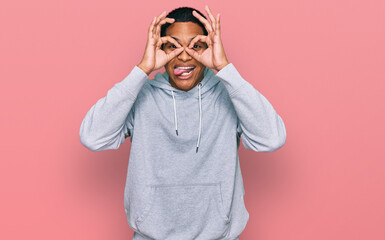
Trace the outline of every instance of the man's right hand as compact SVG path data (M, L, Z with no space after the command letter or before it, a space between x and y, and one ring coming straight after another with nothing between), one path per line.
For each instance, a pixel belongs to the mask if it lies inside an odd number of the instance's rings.
M166 10L159 15L160 16L154 18L149 28L148 33L148 37L144 55L141 61L137 66L140 68L148 75L153 71L161 68L162 67L173 58L182 52L184 49L177 41L169 36L160 37L161 26L167 22L171 24L176 20L172 18L165 18L166 14ZM168 42L173 43L177 48L167 54L161 48L162 44Z

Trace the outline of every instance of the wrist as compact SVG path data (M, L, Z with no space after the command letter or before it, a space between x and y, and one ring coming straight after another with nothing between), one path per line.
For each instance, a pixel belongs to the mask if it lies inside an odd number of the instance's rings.
M137 67L138 67L148 75L152 72L153 71L151 71L144 67L140 64L138 64Z
M223 69L223 68L229 64L229 63L227 60L226 62L217 67L216 69L218 72Z

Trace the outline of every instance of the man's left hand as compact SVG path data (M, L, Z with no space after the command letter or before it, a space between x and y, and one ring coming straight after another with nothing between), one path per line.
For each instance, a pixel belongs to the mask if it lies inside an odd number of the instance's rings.
M223 68L229 63L226 57L222 43L220 33L220 14L217 14L217 17L215 19L208 6L206 4L205 8L211 21L211 23L197 12L193 11L193 15L202 22L208 32L208 36L202 35L198 35L190 42L189 47L185 49L187 53L207 67L219 71ZM206 43L208 47L200 54L191 48L192 48L197 41L201 41Z

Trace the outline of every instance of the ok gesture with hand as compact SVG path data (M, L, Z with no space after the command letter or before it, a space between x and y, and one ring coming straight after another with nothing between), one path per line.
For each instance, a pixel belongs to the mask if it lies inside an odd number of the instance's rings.
M215 19L208 6L206 4L205 8L208 13L211 22L210 22L198 13L193 10L193 15L201 21L205 27L208 33L208 36L202 35L198 35L194 38L186 49L187 53L207 67L219 71L229 63L226 57L221 39L220 32L220 14L217 14L217 17ZM197 41L201 41L206 43L208 47L200 54L192 49L191 49Z
M165 18L166 14L166 10L159 15L160 16L154 18L148 30L148 38L146 46L144 55L141 61L138 65L139 69L140 68L148 75L153 71L161 68L162 67L173 58L182 52L184 49L177 41L169 36L160 37L161 26L167 22L172 23L176 20L172 18ZM178 47L173 51L167 53L161 49L162 44L169 42L173 44Z

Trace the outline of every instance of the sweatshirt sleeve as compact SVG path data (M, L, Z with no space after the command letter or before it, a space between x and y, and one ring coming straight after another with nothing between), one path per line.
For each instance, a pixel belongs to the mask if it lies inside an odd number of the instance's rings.
M79 133L81 142L85 147L94 152L114 149L118 149L120 145L124 142L126 137L131 136L131 132L133 128L133 122L134 104L138 94L148 78L147 74L135 65L131 72L122 81L117 83L110 89L105 96L97 101L86 114L81 124Z
M243 79L232 63L228 64L215 75L221 80L228 92L238 117L237 133L241 136L242 142L245 148L253 150L257 152L272 152L282 147L286 140L286 129L283 121L268 100L257 90L250 83Z

